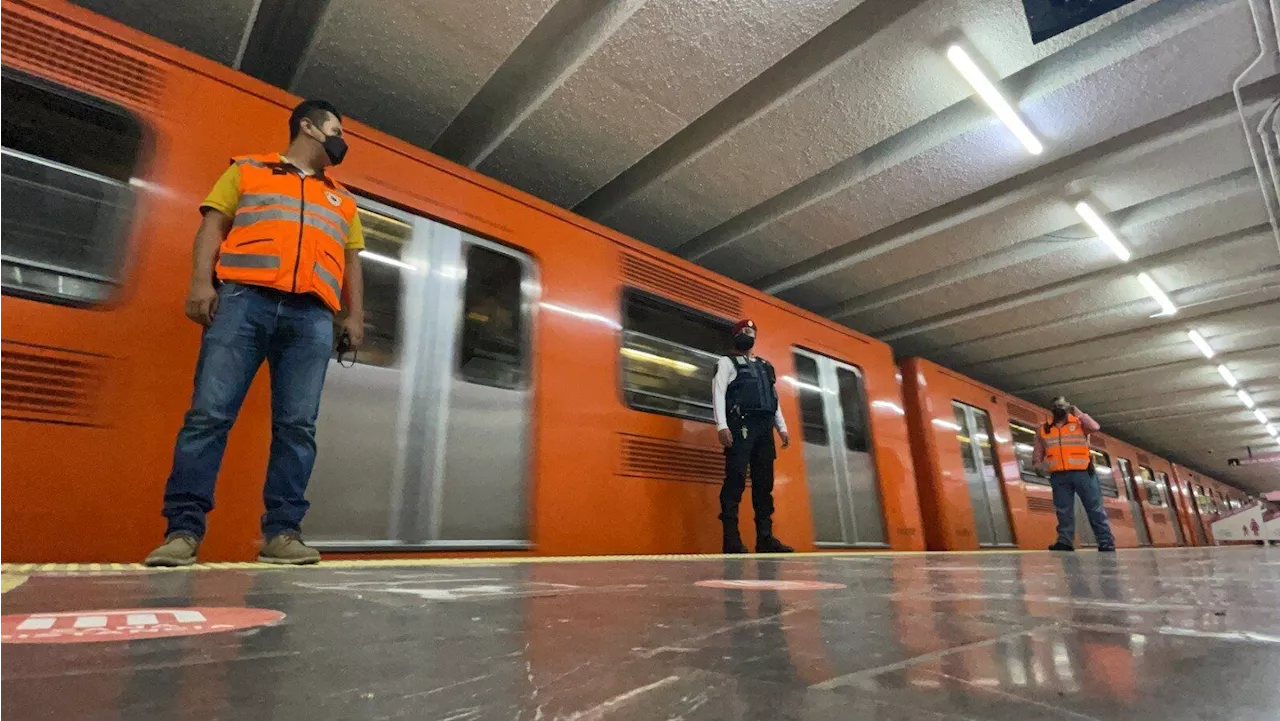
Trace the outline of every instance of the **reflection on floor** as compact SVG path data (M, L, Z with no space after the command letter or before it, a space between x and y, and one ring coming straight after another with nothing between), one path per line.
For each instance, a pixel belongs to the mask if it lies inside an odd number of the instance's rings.
M760 558L372 566L353 564L292 570L245 568L167 572L83 566L76 572L38 570L24 579L5 568L2 714L11 719L432 719L439 721L498 719L752 719L1125 719L1277 719L1280 707L1280 550L1252 548L1123 551L1117 555L1025 553L812 556Z

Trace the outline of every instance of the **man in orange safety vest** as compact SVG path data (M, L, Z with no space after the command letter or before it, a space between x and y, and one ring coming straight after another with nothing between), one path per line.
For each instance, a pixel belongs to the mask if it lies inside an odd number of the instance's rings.
M204 218L196 236L186 315L204 328L190 407L176 441L172 469L165 487L163 514L167 520L166 540L145 559L148 566L182 566L194 563L214 501L214 489L229 433L252 381L264 360L270 369L272 436L263 494L265 510L261 523L264 539L258 561L283 564L317 563L321 555L301 540L300 525L309 505L304 497L316 456L316 425L322 388L334 344L335 313L346 310L340 321L346 347L359 348L364 334L363 285L359 254L364 244L354 197L325 170L341 162L347 151L339 112L328 102L308 99L294 108L288 123L290 142L285 152L235 157L200 207Z
M1033 453L1033 464L1037 470L1048 469L1057 519L1057 540L1048 550L1055 551L1073 551L1075 530L1074 497L1079 496L1099 545L1099 551L1114 552L1115 543L1103 505L1101 493L1091 455L1089 434L1099 431L1100 425L1059 395L1052 403L1053 422L1043 424L1038 433Z

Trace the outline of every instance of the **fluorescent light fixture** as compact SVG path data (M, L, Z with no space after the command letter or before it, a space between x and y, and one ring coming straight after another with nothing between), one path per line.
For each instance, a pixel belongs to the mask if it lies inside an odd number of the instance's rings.
M1120 241L1095 210L1085 202L1080 202L1075 205L1075 210L1097 236L1104 241L1121 261L1128 261L1131 257L1131 252Z
M1271 436L1276 437L1280 434L1274 424L1270 423L1266 423L1265 427L1267 431Z
M1231 372L1225 365L1218 365L1217 369L1219 373L1227 383L1230 386L1234 388L1238 385L1238 381Z
M1253 412L1254 416L1258 419L1261 424L1266 425L1269 423L1269 420L1262 410L1255 408Z
M1187 334L1190 339L1206 358L1213 358L1215 354L1213 349L1198 331L1194 330L1189 330Z
M415 270L415 266L397 259L384 255L365 250L361 250L359 256L375 262L400 268L408 270Z
M1242 389L1237 390L1237 396L1247 409L1252 409L1255 407L1255 403L1246 391Z
M947 57L971 86L975 89L982 99L1031 154L1038 155L1043 151L1043 146L1022 120L1013 108L961 47L953 44L947 51Z
M1143 272L1136 276L1148 293L1160 306L1162 311L1159 315L1172 315L1176 314L1178 309L1164 292L1147 273Z

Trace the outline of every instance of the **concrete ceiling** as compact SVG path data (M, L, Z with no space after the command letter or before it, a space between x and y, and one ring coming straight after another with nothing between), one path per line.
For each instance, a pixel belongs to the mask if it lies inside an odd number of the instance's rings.
M1039 44L1031 44L1021 0L207 0L196 8L166 0L78 0L80 4L303 95L333 98L351 116L669 251L890 342L901 355L921 355L1040 403L1065 393L1118 437L1252 492L1280 489L1280 465L1227 467L1226 458L1280 449L1185 336L1198 328L1271 419L1280 419L1280 255L1231 91L1233 82L1260 51L1247 0L1140 0ZM950 43L961 43L1001 88L1046 147L1032 157L980 101L944 56ZM1134 252L1122 265L1072 210L1079 199L1089 200ZM1258 65L1244 90L1252 125L1280 90L1273 56ZM1145 269L1182 310L1164 318L1133 276Z

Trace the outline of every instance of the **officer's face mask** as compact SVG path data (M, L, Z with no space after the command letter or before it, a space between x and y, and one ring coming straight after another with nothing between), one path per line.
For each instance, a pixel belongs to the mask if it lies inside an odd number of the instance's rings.
M1060 422L1066 419L1068 413L1066 409L1060 408L1052 408L1052 415L1055 421Z
M745 352L753 348L755 341L754 337L745 333L734 336L733 343L736 350Z
M341 135L329 135L317 126L313 126L321 133L323 140L320 141L328 159L332 165L337 165L342 162L347 152L348 147L344 139Z

